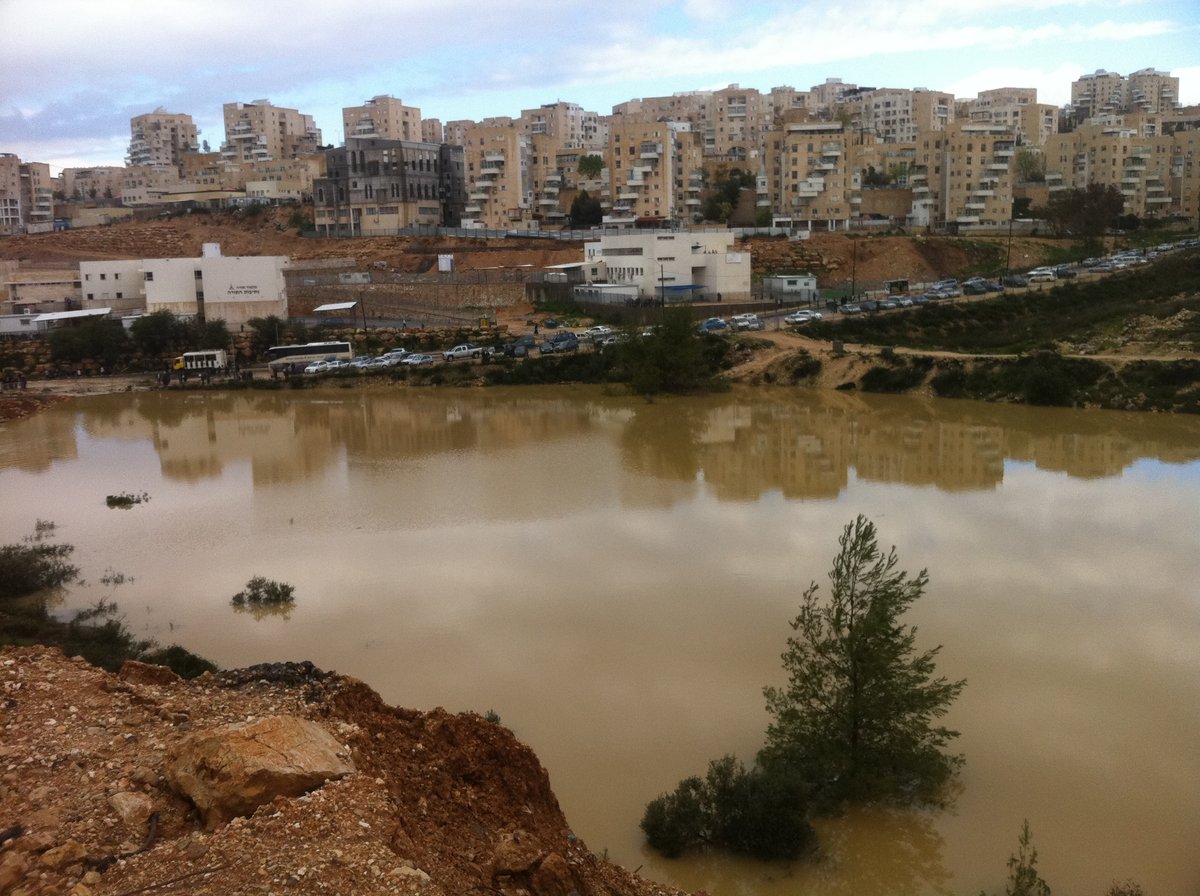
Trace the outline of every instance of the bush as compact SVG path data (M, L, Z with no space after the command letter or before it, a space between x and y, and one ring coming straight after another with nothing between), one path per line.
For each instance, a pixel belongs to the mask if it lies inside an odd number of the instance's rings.
M275 606L294 603L294 586L286 583L279 582L260 576L253 576L248 582L245 589L232 596L231 602L234 606L241 607L248 604L252 606Z
M907 391L921 385L932 366L932 360L928 358L914 358L910 360L898 360L891 364L872 366L862 378L861 385L865 391L881 393L898 393Z
M0 545L0 599L15 598L62 585L75 579L80 571L66 560L75 548L70 544L52 544L47 540L53 536L55 525L51 522L38 520L34 534L26 537L22 544Z
M705 780L695 776L683 779L673 793L660 796L647 805L641 824L649 845L667 857L676 857L712 846L761 859L794 858L810 850L815 842L815 834L808 820L804 788L800 780L781 769L772 770L756 767L748 770L734 756L727 756L711 762Z

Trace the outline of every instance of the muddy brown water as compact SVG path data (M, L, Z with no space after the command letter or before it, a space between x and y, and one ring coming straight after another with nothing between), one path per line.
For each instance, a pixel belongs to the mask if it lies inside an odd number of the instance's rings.
M1113 882L1133 879L1151 896L1200 894L1200 433L1197 418L1031 408L778 390L645 402L589 389L361 392L335 389L305 393L131 394L77 398L0 429L0 539L9 544L45 518L73 545L88 583L63 597L63 611L111 598L137 633L183 645L227 667L297 658L364 679L395 705L497 713L542 759L573 829L593 849L647 877L715 895L972 893L1001 891L1022 822L1029 819L1043 876L1059 894L1103 894ZM668 863L645 849L637 826L644 803L727 752L752 758L766 724L761 687L782 681L779 659L801 591L813 579L824 584L840 528L860 512L869 516L909 570L929 569L931 586L911 614L923 646L943 645L938 669L969 684L949 717L967 761L954 810L931 815L861 811L822 824L823 855L817 862L769 865L713 856ZM255 573L295 584L297 605L284 616L237 614L228 600ZM106 508L105 496L146 492L150 500L125 511ZM129 577L122 585L103 585L106 571Z

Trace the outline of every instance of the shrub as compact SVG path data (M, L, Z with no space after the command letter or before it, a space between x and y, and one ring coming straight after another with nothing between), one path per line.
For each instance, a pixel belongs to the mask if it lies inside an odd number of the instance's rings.
M241 607L248 604L252 606L275 606L294 603L294 586L286 583L279 582L260 576L253 576L247 583L246 588L233 596L231 602L234 606Z
M34 534L25 538L22 544L0 545L0 599L19 597L62 585L75 579L80 571L67 560L75 548L71 545L50 543L55 527L52 522L38 520Z
M809 823L804 788L800 780L782 768L768 769L757 766L748 770L734 757L728 755L711 763L705 779L694 776L682 780L673 793L662 795L647 805L641 824L649 845L667 857L676 857L712 846L762 859L794 858L810 850L815 842L815 833Z

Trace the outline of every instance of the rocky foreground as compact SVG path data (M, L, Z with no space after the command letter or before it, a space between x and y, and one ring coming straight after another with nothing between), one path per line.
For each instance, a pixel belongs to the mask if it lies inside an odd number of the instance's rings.
M673 892L599 859L571 832L536 755L504 728L475 715L390 708L365 683L299 663L267 665L182 680L164 668L128 662L116 676L47 648L5 648L0 654L0 887L2 896L176 894L195 896L242 894L495 894L648 896Z

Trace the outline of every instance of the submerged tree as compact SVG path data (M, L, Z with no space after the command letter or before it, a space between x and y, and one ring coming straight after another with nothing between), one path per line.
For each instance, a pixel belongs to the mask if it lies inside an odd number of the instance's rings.
M864 801L900 804L940 803L963 760L944 751L958 733L937 724L966 683L935 676L935 658L941 647L918 653L915 647L917 629L903 624L900 617L923 593L928 579L924 570L914 577L899 568L894 548L885 555L878 548L875 526L861 515L842 532L830 577L831 585L829 600L819 600L816 582L806 590L783 659L788 685L764 689L768 709L773 717L759 761L765 766L783 765L809 784L814 802L825 807Z

